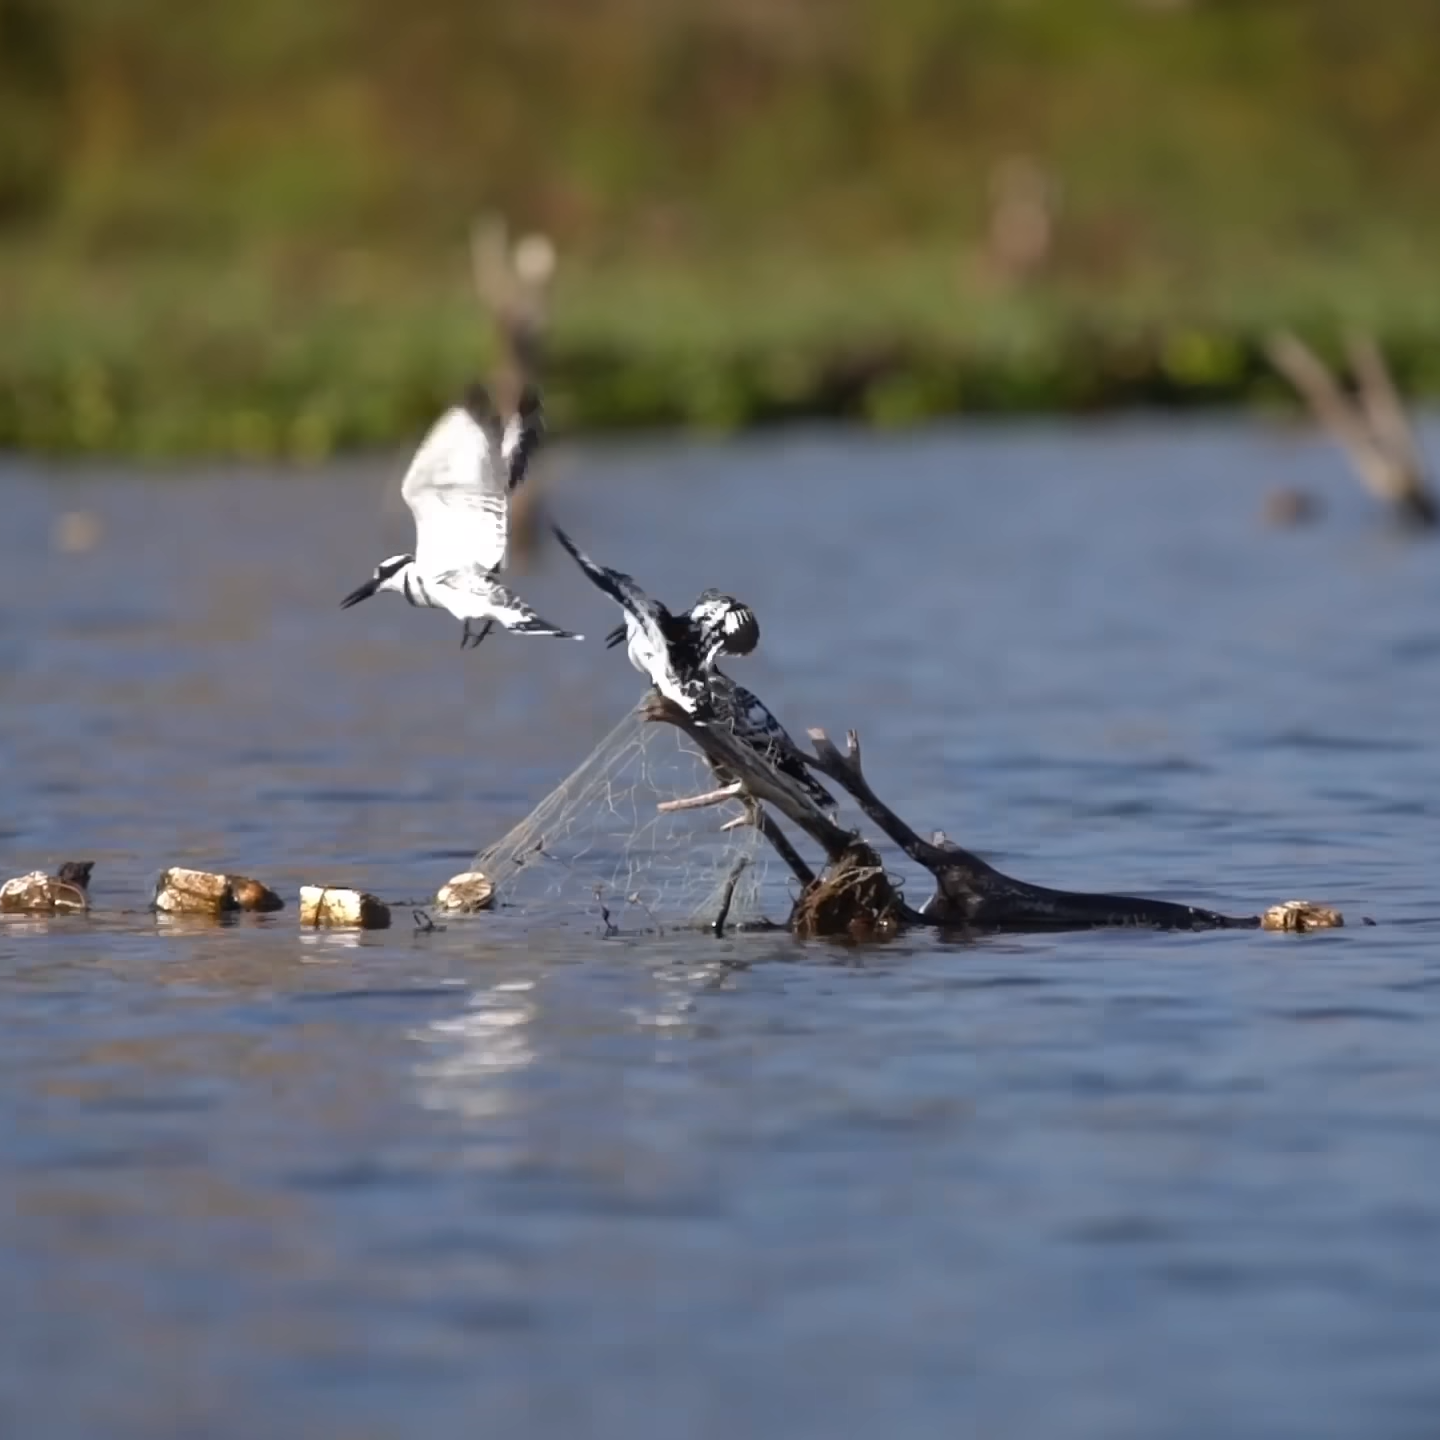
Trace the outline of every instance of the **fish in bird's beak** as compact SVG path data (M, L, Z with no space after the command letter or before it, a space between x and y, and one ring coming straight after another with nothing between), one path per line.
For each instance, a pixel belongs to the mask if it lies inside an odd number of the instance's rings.
M378 577L372 577L345 597L341 603L341 608L347 608L375 594L380 584Z

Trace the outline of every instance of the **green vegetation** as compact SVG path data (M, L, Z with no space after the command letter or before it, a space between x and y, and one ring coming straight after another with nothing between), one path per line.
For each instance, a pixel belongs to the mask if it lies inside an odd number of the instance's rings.
M57 451L324 455L335 448L409 438L487 357L489 331L470 291L465 237L477 212L493 209L554 236L560 249L546 387L557 425L572 429L682 423L724 428L793 415L861 415L883 424L963 410L1077 409L1132 402L1196 403L1280 394L1258 351L1267 327L1289 323L1324 344L1348 323L1373 329L1412 389L1440 394L1440 310L1431 237L1440 222L1440 112L1430 74L1440 38L1436 0L1189 0L528 0L523 6L434 0L408 14L378 0L257 0L243 7L180 6L172 0L0 0L0 444ZM993 177L1010 156L1025 156L1057 193L1050 244L1022 265L994 238Z

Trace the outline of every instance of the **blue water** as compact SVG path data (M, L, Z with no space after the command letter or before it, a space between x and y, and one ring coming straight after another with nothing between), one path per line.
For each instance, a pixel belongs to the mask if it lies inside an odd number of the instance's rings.
M13 1437L808 1436L1287 1437L1430 1436L1440 1396L1440 1046L1440 624L1440 548L1393 535L1330 453L1304 436L1209 421L935 429L908 437L801 431L724 444L551 448L544 494L590 551L678 603L709 583L740 593L761 614L762 649L731 668L791 725L862 730L869 778L897 811L1037 883L1158 895L1246 914L1297 894L1341 907L1348 928L1318 935L1106 933L852 947L670 934L608 942L585 926L533 938L474 919L431 933L301 934L292 896L307 879L423 897L539 799L638 696L638 676L598 643L614 617L553 549L515 580L543 615L587 631L586 645L498 637L463 655L454 623L388 599L341 613L338 599L409 539L392 456L312 471L136 472L0 466L0 869L95 860L93 918L0 918L1 1432ZM143 910L157 869L172 862L248 870L292 897L285 913L232 926L160 925ZM1328 501L1319 524L1278 532L1258 520L1266 488L1311 485ZM54 542L64 512L90 514L94 544L71 552Z

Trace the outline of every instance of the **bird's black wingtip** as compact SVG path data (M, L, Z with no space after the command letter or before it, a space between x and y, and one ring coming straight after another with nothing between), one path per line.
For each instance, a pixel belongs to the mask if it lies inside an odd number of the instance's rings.
M543 398L539 386L532 381L527 381L522 385L517 405L517 412L523 420L533 423L543 418Z
M558 524L551 519L549 527L556 538L594 585L620 604L629 613L634 614L637 602L634 592L638 590L631 578L622 572L612 570L593 560L578 547Z
M558 523L551 520L548 525L556 539L577 563L583 571L593 579L600 575L607 574L605 568L593 561L571 538Z
M474 380L464 388L461 398L462 406L477 423L482 425L491 424L499 418L489 389L483 384Z

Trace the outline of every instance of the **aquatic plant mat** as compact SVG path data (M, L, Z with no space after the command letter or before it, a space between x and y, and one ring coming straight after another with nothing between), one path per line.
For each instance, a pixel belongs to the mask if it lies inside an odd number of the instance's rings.
M747 814L737 798L698 808L662 809L658 807L715 791L716 781L700 752L679 729L648 723L638 709L625 715L580 764L511 829L476 855L473 865L495 884L495 907L513 916L550 921L585 918L610 935L670 929L763 926L766 900L782 922L791 903L784 886L784 874L759 831L743 824L726 831L722 826Z

